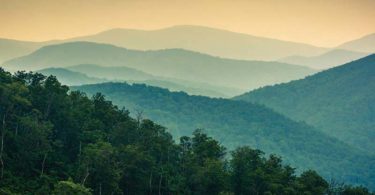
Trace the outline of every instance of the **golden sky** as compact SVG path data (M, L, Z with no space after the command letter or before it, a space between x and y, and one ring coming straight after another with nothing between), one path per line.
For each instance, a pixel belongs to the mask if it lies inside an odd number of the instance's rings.
M0 37L23 40L40 41L54 39L62 39L82 35L92 34L113 28L156 29L180 24L200 25L220 28L254 35L307 43L319 46L333 46L375 32L375 0L0 0Z

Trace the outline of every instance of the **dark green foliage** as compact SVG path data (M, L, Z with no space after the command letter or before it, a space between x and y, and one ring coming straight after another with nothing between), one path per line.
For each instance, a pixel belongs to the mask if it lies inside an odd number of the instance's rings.
M303 194L312 194L310 195L318 194L322 194L327 191L328 187L329 187L327 181L326 181L314 171L310 171L312 170L308 171L307 171L301 174L300 178L297 179L297 187L299 191Z
M90 190L79 184L77 184L71 181L60 181L56 184L55 189L52 194L55 195L91 195L91 194Z
M328 189L326 182L314 172L306 172L299 176L294 173L294 169L283 165L280 158L273 156L266 158L262 156L262 152L248 148L240 148L233 152L233 158L228 162L225 148L217 141L198 130L194 131L192 137L183 136L177 145L165 128L141 117L134 119L130 117L128 112L115 106L101 94L95 94L91 100L80 92L72 92L68 94L68 87L61 85L54 77L22 72L12 75L0 69L0 114L2 121L1 125L0 176L0 194L54 194L58 195L83 194L214 194L230 193L239 194L302 194L324 194ZM348 187L343 192L353 193L362 192L369 194L364 188ZM250 185L251 189L243 188Z
M199 96L190 96L184 93L169 92L168 90L137 84L130 85L125 83L102 83L104 84L88 85L75 88L91 94L101 92L117 105L126 107L133 113L141 112L143 116L166 126L174 137L190 135L193 129L203 128L207 133L222 143L231 150L239 146L250 145L269 154L273 153L285 157L287 163L297 166L297 172L310 169L316 170L326 178L336 178L340 181L368 186L374 186L375 176L374 158L342 142L323 133L307 124L293 121L263 106L245 102L210 98Z

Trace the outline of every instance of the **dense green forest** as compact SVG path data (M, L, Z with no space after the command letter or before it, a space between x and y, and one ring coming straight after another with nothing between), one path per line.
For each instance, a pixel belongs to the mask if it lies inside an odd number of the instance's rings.
M73 87L74 90L79 90L91 95L101 92L116 105L125 107L136 117L140 115L150 119L168 128L169 132L175 137L188 136L197 128L204 129L208 134L231 150L244 145L248 145L261 150L269 154L273 153L285 157L286 162L296 166L298 171L310 169L316 170L328 179L333 178L342 181L374 187L375 175L375 158L340 141L327 135L316 129L304 123L296 122L263 106L245 102L225 99L218 99L199 96L190 96L182 92L171 92L165 89L138 84L116 83L105 83Z
M328 134L337 138L368 153L375 155L375 103L375 54L369 56L338 67L327 70L306 78L288 83L261 88L242 95L235 98L236 99L263 104L295 120L303 121L320 129Z
M60 84L55 77L38 74L19 72L13 75L0 69L0 108L1 122L0 177L0 194L221 194L353 194L370 194L366 188L350 186L324 180L316 171L308 170L297 176L292 167L283 164L280 157L273 155L266 157L262 151L243 146L230 152L221 144L200 130L195 130L191 136L183 136L177 144L165 128L149 120L129 117L129 112L114 105L100 94L96 94L91 98L78 91L68 92L69 88Z

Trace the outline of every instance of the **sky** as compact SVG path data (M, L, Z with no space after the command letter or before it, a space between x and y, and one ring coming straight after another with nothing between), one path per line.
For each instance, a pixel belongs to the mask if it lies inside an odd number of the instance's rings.
M359 38L370 33L375 33L375 0L0 0L0 37L12 39L35 41L44 41L54 39L62 39L91 34L114 28L127 28L151 30L177 25L201 25L254 35L310 44L318 46L331 47L338 45L344 42Z

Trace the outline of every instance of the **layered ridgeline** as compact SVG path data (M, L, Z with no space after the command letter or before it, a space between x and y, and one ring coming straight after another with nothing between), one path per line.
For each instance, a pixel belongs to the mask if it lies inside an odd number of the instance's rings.
M232 97L241 93L240 90L229 88L215 86L197 82L191 82L182 80L158 77L133 69L125 67L105 67L89 64L84 64L80 65L64 68L48 68L35 71L47 76L52 75L57 77L62 84L70 86L77 85L100 83L111 81L125 81L129 83L141 83L159 87L166 88L172 91L183 91L193 95L202 95L212 97Z
M363 184L367 186L375 187L375 171L374 162L375 158L351 147L338 140L327 135L306 124L293 121L263 106L240 101L236 101L224 99L217 99L199 96L190 96L185 93L170 92L164 89L142 85L119 83L102 83L104 84L87 85L73 88L73 90L80 90L89 94L102 93L115 104L128 109L138 117L149 118L167 127L172 134L177 137L190 134L194 128L201 128L230 149L243 145L248 145L263 150L268 153L275 153L284 157L288 163L296 165L299 171L310 168L317 170L328 178L335 178L341 181Z
M239 59L256 60L274 60L293 55L306 55L308 56L321 54L328 49L305 44L285 41L268 38L260 37L218 29L201 26L186 25L182 25L156 30L115 29L102 32L94 35L74 38L68 41L86 41L113 44L122 47L140 50L147 50L152 49L154 50L170 48L180 48L205 53L216 56Z
M49 67L66 67L79 64L94 64L106 66L125 66L158 76L181 79L191 81L200 82L227 87L245 89L253 89L261 86L298 79L315 72L314 70L305 67L275 62L250 61L226 59L211 56L195 52L178 49L171 49L152 51L144 51L130 50L110 45L85 42L75 42L44 47L29 55L11 60L4 63L7 68L14 69L39 69Z
M198 130L191 136L181 138L177 145L165 128L149 120L132 119L128 112L119 109L98 93L91 100L79 92L68 93L69 88L60 84L53 76L47 78L40 74L18 73L12 76L0 68L0 113L2 120L1 130L0 177L0 193L8 195L15 194L75 194L79 195L102 194L238 194L279 194L284 195L313 194L320 195L337 192L341 194L370 194L366 188L330 184L314 171L307 171L297 176L292 167L283 165L282 159L276 156L265 157L261 151L245 147L238 148L230 153L230 159L225 158L227 151L220 143Z
M307 66L313 68L322 69L326 69L331 68L335 66L341 65L345 63L359 59L369 55L368 53L358 52L346 50L339 49L335 49L326 53L316 56L292 56L288 57L278 60L278 61L287 63ZM374 52L372 53L375 53L375 49Z
M167 88L172 91L183 91L193 95L201 95L213 97L232 97L240 94L242 90L237 88L229 87L224 87L206 83L194 81L189 81L180 79L164 77L155 76L150 74L130 68L126 67L106 67L97 65L89 64L74 65L76 66L67 67L67 69L83 73L91 76L113 80L121 81L125 80L131 83L137 82L138 83L143 83L151 85L160 87Z
M111 44L131 49L144 50L153 50L173 48L180 48L205 53L226 58L254 60L277 60L287 58L289 62L292 58L294 62L301 62L302 58L316 57L329 54L329 50L336 49L340 49L365 53L371 53L375 52L375 35L371 34L358 39L346 42L335 48L321 48L310 45L260 37L201 26L186 26L177 26L156 30L144 31L146 30L124 29L114 29L98 33L98 34L79 37L70 39L39 42L34 42L5 39L0 39L0 63L13 58L29 54L43 46L53 44L77 41L86 41ZM343 59L353 59L346 57L342 58L336 55L330 55L329 61L326 59L322 62L326 63L330 61L346 63ZM305 59L302 63L308 63L312 59ZM355 52L351 54L355 56Z
M302 120L345 142L362 149L364 151L374 154L375 148L375 83L375 55L371 55L362 59L334 68L330 69L304 79L283 84L258 89L237 97L235 99L263 104L296 120Z
M176 48L180 48L188 50L192 50L217 56L229 58L244 59L252 60L256 59L261 60L276 60L285 57L295 55L302 55L311 56L320 54L326 51L327 49L301 43L297 43L267 38L260 37L200 26L177 26L158 30L145 31L143 30L125 29L115 29L102 32L97 34L69 39L40 42L34 42L5 39L0 39L0 63L13 58L29 54L43 46L53 44L77 41L86 41L111 44L126 48L142 50Z

